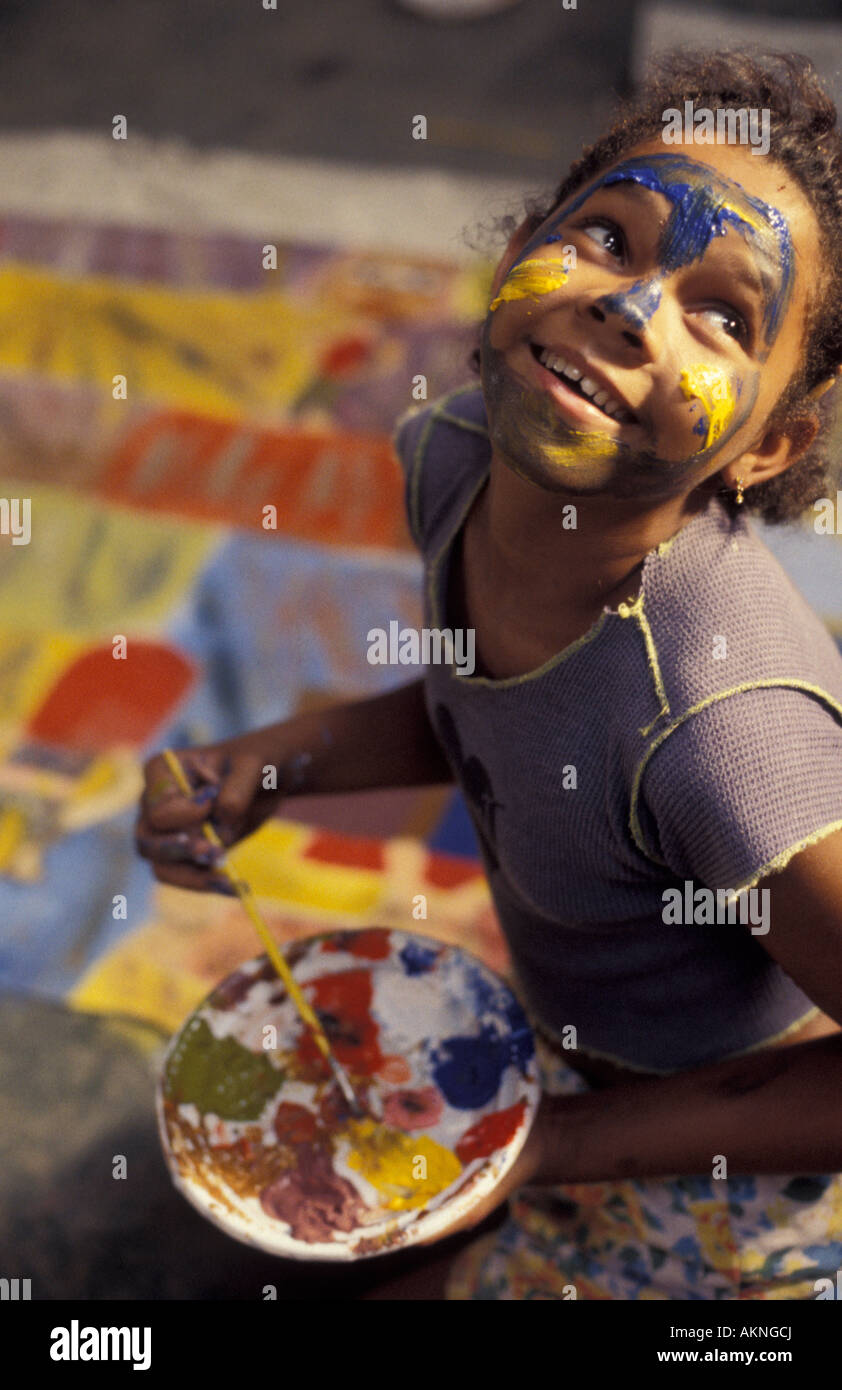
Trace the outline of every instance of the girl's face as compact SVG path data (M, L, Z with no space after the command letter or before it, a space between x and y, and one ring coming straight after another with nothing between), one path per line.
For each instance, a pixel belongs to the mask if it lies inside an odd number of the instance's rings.
M767 436L765 424L801 360L810 278L803 268L819 265L818 228L807 200L785 168L740 146L706 146L701 160L690 145L668 154L659 138L643 144L577 192L527 239L515 237L499 267L482 337L481 374L493 447L518 474L546 488L661 500L689 493L706 478L765 445L766 477L791 462L792 448L780 435Z

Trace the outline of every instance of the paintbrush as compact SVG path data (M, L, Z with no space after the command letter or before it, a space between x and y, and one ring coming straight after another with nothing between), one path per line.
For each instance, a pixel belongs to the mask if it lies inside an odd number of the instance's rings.
M259 911L250 888L231 868L223 854L216 866L229 880L256 930L275 969L283 982L303 1021L310 1029L316 1043L353 1114L358 1118L364 1117L366 1113L355 1093L346 1072L335 1056L322 1026L293 978L290 969L276 945ZM175 754L169 749L165 749L163 755L181 791L192 798L193 790ZM205 820L201 828L206 838L216 847L224 851L225 846L211 823Z

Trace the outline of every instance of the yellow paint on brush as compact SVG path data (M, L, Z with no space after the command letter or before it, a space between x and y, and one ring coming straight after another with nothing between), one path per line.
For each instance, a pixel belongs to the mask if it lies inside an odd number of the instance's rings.
M491 302L489 308L492 312L503 302L526 298L537 299L546 294L558 289L567 283L569 277L562 267L561 262L556 260L528 259L515 266L503 284L497 297Z
M708 448L720 437L728 424L736 406L736 402L732 387L726 373L719 368L700 365L681 372L680 387L687 400L699 399L707 416L707 435L704 448Z
M377 1123L370 1118L350 1123L349 1132L352 1148L346 1162L381 1194L386 1208L394 1212L419 1208L458 1178L462 1170L461 1162L451 1151L424 1135L411 1136Z

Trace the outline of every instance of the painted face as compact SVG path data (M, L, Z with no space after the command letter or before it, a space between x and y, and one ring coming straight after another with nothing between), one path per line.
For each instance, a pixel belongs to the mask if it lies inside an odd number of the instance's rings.
M493 442L516 472L548 487L589 489L609 486L616 495L674 496L737 457L747 442L741 433L755 410L762 372L785 321L795 279L792 236L785 215L715 168L681 154L642 153L614 166L556 210L521 249L491 301L482 339L482 379Z

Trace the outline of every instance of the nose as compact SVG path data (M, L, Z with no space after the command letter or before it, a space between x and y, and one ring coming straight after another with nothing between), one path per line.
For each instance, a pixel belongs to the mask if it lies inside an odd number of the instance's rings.
M612 317L621 319L621 337L635 348L643 348L650 336L649 325L661 302L661 283L659 277L650 278L633 282L627 289L602 296L590 306L590 314L600 322L606 322Z

